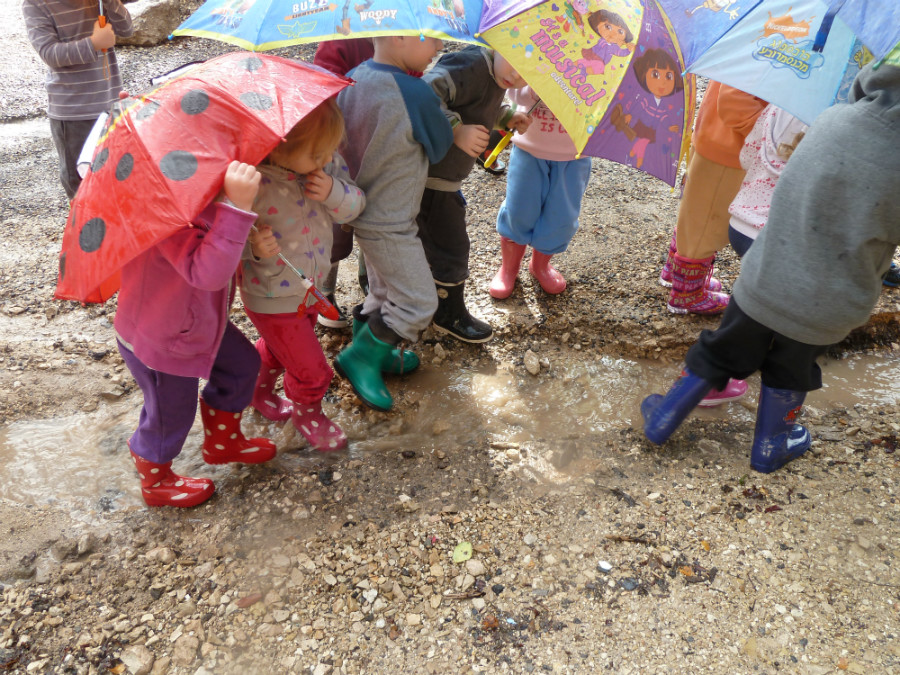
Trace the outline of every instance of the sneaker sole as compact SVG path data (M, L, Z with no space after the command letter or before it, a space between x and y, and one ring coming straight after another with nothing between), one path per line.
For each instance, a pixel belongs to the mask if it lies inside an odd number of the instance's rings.
M450 330L433 323L434 329L443 334L449 335L462 342L470 344L482 344L492 339L493 333L482 339L467 339Z
M348 319L339 319L335 320L326 318L320 314L317 319L317 323L323 326L331 328L343 328L347 327L351 325L351 321Z
M695 311L685 308L677 307L667 304L667 308L669 312L677 315L694 314L700 316L714 316L723 313L726 309L725 307L712 311Z
M723 404L732 402L740 400L746 396L746 394L743 395L724 398L720 398L712 399L708 401L705 399L701 400L701 402L697 404L699 408L700 407L706 408L715 407Z

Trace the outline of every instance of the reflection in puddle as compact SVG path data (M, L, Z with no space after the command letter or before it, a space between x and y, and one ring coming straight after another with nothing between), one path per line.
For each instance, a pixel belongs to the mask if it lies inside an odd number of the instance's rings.
M371 453L402 449L426 453L482 448L486 442L523 450L521 464L546 480L563 481L578 467L576 445L605 430L641 426L639 403L650 392L665 392L678 367L603 357L594 362L560 363L534 379L519 367L512 371L489 369L462 370L425 368L402 383L389 383L390 388L401 386L418 402L404 419L392 418L373 427L368 416L327 407L351 438L350 451L332 459L302 449L286 451L270 464L275 470L296 471ZM137 423L141 396L135 395L100 410L64 418L19 422L0 429L0 497L28 504L64 503L79 517L88 518L100 511L142 505L138 482L125 444ZM900 355L862 356L823 364L825 387L809 396L808 403L822 410L857 404L900 403ZM181 472L221 479L249 470L238 466L208 466L200 457L201 430L198 419L174 468ZM245 433L273 437L282 448L302 445L290 427L280 428L254 415L245 415ZM741 404L696 411L696 415L710 419L734 418L752 425L753 413ZM753 377L748 402L754 404L758 393L758 377Z

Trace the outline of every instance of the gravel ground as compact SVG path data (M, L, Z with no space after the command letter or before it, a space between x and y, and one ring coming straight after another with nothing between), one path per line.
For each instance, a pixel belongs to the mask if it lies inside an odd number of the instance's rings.
M119 508L76 519L65 499L25 506L0 496L0 671L15 673L316 673L697 673L887 673L900 671L898 406L862 404L807 407L804 419L817 438L809 456L768 477L748 471L752 402L717 415L691 418L663 449L652 446L629 424L592 432L582 424L536 432L507 439L481 421L459 431L438 420L428 429L411 429L409 419L427 403L415 387L396 380L397 410L387 415L362 409L346 384L336 379L328 401L378 448L334 457L310 457L291 434L280 434L284 452L305 457L301 470L285 471L283 463L234 470L217 479L218 494L209 504L187 511ZM580 231L558 266L571 283L564 295L549 299L525 275L511 300L494 303L485 292L499 253L493 222L504 191L504 180L476 170L465 185L472 218L471 305L497 328L497 338L480 348L438 339L428 330L418 348L429 373L484 371L509 374L510 387L527 402L546 388L583 386L565 376L567 366L595 366L607 357L650 359L666 377L674 374L685 349L714 319L669 316L656 278L678 205L669 187L627 168L596 160ZM10 48L0 55L3 121L0 131L3 193L0 322L0 441L13 425L140 401L116 351L110 324L116 303L84 307L52 300L65 206L42 109L41 67L21 33L16 7L0 7L0 33ZM225 50L214 42L183 40L150 49L119 49L130 91L142 89L151 75ZM890 363L897 360L899 294L886 291L871 322L834 351L834 355L865 350ZM726 250L718 267L727 289L737 275L738 261ZM323 348L332 357L349 337L343 333L322 333ZM523 365L529 349L545 364L535 377ZM349 302L359 298L346 265L343 292ZM128 462L121 447L105 454L105 461ZM404 440L429 438L430 451ZM308 57L309 47L288 53Z

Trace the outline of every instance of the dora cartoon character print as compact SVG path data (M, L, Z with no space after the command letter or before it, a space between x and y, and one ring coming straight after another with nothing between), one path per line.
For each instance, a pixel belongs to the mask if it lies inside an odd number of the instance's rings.
M590 14L587 23L598 36L597 42L590 48L582 49L582 59L578 64L584 67L588 74L600 75L604 73L606 66L613 56L624 57L629 55L634 49L633 41L634 37L623 18L614 12L607 10L599 10Z
M684 86L677 63L674 58L662 49L650 49L632 62L634 74L639 85L646 93L628 105L628 110L623 110L622 104L617 104L610 113L610 122L616 130L624 134L633 144L628 156L635 159L635 166L640 169L643 164L648 146L656 141L658 132L678 132L680 128L680 110L675 106L670 105L663 99L683 90Z

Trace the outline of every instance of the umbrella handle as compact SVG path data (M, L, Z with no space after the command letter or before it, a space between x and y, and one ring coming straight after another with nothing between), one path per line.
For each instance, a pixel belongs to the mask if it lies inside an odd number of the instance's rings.
M487 158L484 163L484 168L490 168L495 162L500 153L504 150L511 141L515 130L510 130L497 144L494 149ZM540 102L540 98L528 109L527 114L531 114Z
M103 54L103 71L105 79L110 79L111 75L109 69L108 50L105 48L101 50ZM107 24L107 19L105 15L101 13L98 17L98 23L101 28L105 27Z
M514 132L510 131L498 142L493 150L484 162L484 167L489 168L494 164L499 155L507 146L511 140Z
M314 304L319 313L329 319L336 320L340 318L340 314L336 308L305 274L297 267L292 264L283 254L279 253L278 256L283 263L301 279L301 284L307 288L304 298L304 302L300 305L305 309L305 303L311 294L316 300Z
M340 318L339 312L327 298L303 272L302 270L293 264L282 254L278 253L278 258L295 274L300 278L302 285L307 289L297 315L302 315L305 311L307 301L310 295L314 297L316 301L313 306L324 316L329 319L336 320ZM257 232L259 231L256 225L252 225L251 229Z
M98 17L98 23L101 28L105 27L107 24L107 19L105 15L101 13ZM103 48L101 51L105 54L106 52L107 54L107 49Z

